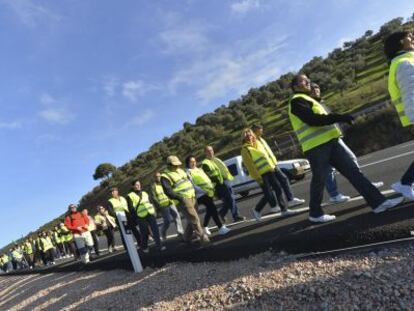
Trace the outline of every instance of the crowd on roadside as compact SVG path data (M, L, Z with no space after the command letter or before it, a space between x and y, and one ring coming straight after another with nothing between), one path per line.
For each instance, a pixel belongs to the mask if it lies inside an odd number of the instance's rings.
M208 226L212 218L217 227L219 236L229 234L227 215L230 211L233 222L245 221L246 217L241 215L230 184L233 177L222 160L215 156L214 148L209 145L205 147L205 158L200 164L194 155L188 155L183 162L173 154L167 158L165 169L154 174L154 179L149 192L143 190L139 179L133 180L130 191L123 197L116 186L110 189L110 195L106 206L98 206L96 217L91 217L86 209L79 211L77 205L71 204L64 221L52 230L40 232L36 238L30 238L10 249L8 253L0 255L0 269L6 272L18 269L32 269L39 264L54 265L56 259L73 257L88 264L92 253L99 257L99 234L106 237L109 253L115 250L114 231L120 226L119 215L126 215L125 228L131 231L142 253L149 253L148 241L152 237L157 251L163 252L166 248L167 231L173 221L180 239L187 244L197 243L202 247L209 244L211 232ZM321 100L320 88L304 74L300 73L294 77L291 83L293 94L290 98L288 112L290 122L305 156L310 162L312 177L310 185L309 222L322 223L335 220L336 216L324 213L322 206L323 194L325 187L333 203L345 202L351 198L338 191L333 167L344 176L364 198L375 214L382 213L400 204L404 198L414 201L414 161L398 182L390 186L403 196L388 199L378 189L383 182L372 183L361 171L356 157L342 139L343 135L340 123L352 124L355 118L350 114L333 113ZM269 203L271 213L280 213L281 217L287 217L297 213L292 207L303 204L304 200L295 197L288 179L279 168L275 155L263 137L263 127L257 124L242 131L241 154L249 175L258 182L264 194L250 213L255 220L260 221L263 208ZM411 32L402 31L391 34L385 42L385 53L390 61L389 92L403 126L414 125L414 38ZM205 205L205 215L202 222L198 212L199 205ZM160 230L157 221L157 214L162 217L163 223ZM216 205L216 198L223 202L219 211ZM181 218L185 218L185 228Z

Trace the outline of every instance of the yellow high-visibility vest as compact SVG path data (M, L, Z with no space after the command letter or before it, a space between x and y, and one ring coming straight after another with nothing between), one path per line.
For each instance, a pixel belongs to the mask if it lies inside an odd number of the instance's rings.
M274 171L275 167L271 161L268 157L266 152L257 148L254 148L252 145L248 144L244 144L242 148L248 149L247 150L253 163L254 167L261 176L266 173L272 171Z
M114 198L109 199L109 201L112 205L115 212L128 212L128 206L127 202L125 198L121 196L120 195L118 199Z
M171 201L166 194L165 194L161 184L159 183L153 183L151 186L151 190L153 198L157 201L158 205L162 208L167 207L171 205Z
M182 169L178 168L176 171L172 171L167 169L162 173L162 177L166 178L170 183L172 187L173 192L181 197L185 199L188 199L195 198L195 191L193 186L187 175Z
M266 154L269 160L274 167L277 165L277 160L273 152L265 140L261 137L259 138L257 138L257 145L258 149L264 151Z
M290 98L289 103L289 118L294 131L298 138L300 144L302 148L303 152L305 152L318 146L328 142L333 139L341 137L342 133L339 127L335 124L323 126L311 126L305 123L299 118L291 112L291 103L293 99L298 98L302 98L312 103L312 109L315 114L326 115L329 113L326 110L320 103L309 96L305 94L295 94Z
M40 246L42 251L45 252L53 248L53 244L50 237L48 236L46 237L41 237L40 240Z
M214 186L212 182L205 172L201 169L196 167L196 168L188 170L190 174L195 185L196 185L202 189L210 198L214 197Z
M30 242L26 242L25 244L24 242L23 248L24 252L29 255L33 254L33 250L32 245Z
M155 210L152 204L150 203L148 194L144 191L141 191L140 195L134 192L130 192L128 195L132 202L133 207L136 212L137 216L140 218L144 218L149 215L153 215L155 214Z
M392 102L396 109L399 116L400 121L403 127L408 126L412 124L405 112L404 107L401 96L400 88L397 82L396 76L399 65L403 62L407 62L411 63L414 68L414 52L410 51L412 52L407 52L400 55L394 58L391 63L389 71L388 84L388 89Z

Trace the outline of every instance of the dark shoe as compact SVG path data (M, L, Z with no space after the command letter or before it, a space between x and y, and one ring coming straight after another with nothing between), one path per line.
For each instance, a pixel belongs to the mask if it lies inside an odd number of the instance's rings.
M246 217L238 215L234 217L234 222L243 221L247 220L246 219Z

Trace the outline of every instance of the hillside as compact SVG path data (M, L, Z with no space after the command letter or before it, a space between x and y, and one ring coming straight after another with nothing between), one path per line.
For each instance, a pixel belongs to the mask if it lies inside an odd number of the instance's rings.
M284 141L290 140L291 127L287 115L287 100L291 93L289 83L294 74L290 72L261 87L252 89L240 98L218 108L214 112L201 115L194 124L187 122L183 124L183 129L153 144L147 151L140 154L134 159L118 168L112 177L104 181L82 197L79 202L82 207L92 210L98 205L107 202L109 186L117 185L123 194L128 190L132 179L138 177L143 181L144 187L148 185L153 172L163 167L166 157L170 154L175 154L184 159L189 153L202 157L204 145L210 144L214 146L218 155L224 158L239 154L241 129L254 123L263 123L266 138L276 140L282 145ZM396 18L383 25L376 35L370 30L356 40L344 43L343 47L334 49L326 58L315 57L299 70L308 75L312 80L320 85L327 105L337 112L356 112L388 99L387 84L388 65L383 54L383 39L390 33L401 28L413 28L413 22L403 23L403 18ZM394 137L384 139L382 144L373 144L372 148L362 148L358 140L364 139L359 133L377 124L377 118L384 118L383 112L389 118L389 122L397 124L398 120L395 113L389 113L388 109L373 117L359 119L356 127L348 132L347 140L359 155L377 148L383 148L387 144L396 144L400 142ZM280 157L298 155L298 149L283 151ZM59 219L55 219L41 228L47 228L56 223ZM409 134L406 129L401 136L400 140ZM395 126L393 131L400 131L400 127ZM386 128L383 133L387 133Z

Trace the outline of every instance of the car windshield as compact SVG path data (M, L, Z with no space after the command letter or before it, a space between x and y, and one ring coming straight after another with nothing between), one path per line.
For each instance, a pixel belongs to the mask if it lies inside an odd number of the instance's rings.
M237 168L236 164L232 164L227 166L230 172L233 176L237 176L239 173L237 169Z

